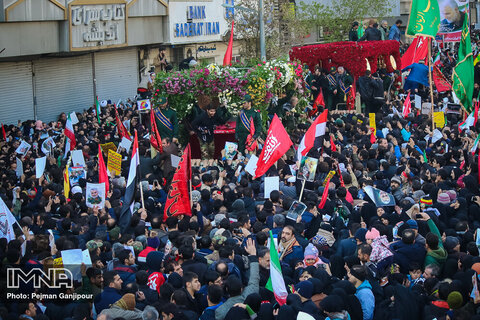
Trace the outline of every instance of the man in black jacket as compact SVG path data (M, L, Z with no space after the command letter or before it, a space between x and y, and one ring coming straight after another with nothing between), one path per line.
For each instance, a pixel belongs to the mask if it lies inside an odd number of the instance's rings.
M224 113L221 107L218 113L217 110L214 106L208 105L205 112L204 110L192 123L192 126L200 140L200 146L203 159L212 159L214 155L215 148L214 139L214 131L215 125L219 125L225 123L226 108Z
M360 41L365 41L363 40L369 41L373 41L382 40L382 35L380 30L378 30L378 24L374 21L376 20L371 19L369 22L369 25L364 34L359 40Z
M355 21L352 26L351 30L349 32L349 41L358 41L358 33L359 23L356 21Z

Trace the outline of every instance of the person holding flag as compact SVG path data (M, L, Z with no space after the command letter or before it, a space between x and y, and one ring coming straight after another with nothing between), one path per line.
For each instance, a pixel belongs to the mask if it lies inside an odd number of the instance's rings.
M238 152L244 153L246 146L247 138L251 133L251 119L253 119L254 131L253 138L255 139L259 138L259 137L262 132L262 121L261 116L258 110L253 109L252 102L252 97L248 94L244 96L243 103L243 107L237 117L236 124L235 132L235 136L238 142Z
M155 116L156 122L156 126L159 133L162 138L170 138L174 143L178 143L178 125L177 114L168 104L167 98L161 97L159 100L159 105L153 109Z

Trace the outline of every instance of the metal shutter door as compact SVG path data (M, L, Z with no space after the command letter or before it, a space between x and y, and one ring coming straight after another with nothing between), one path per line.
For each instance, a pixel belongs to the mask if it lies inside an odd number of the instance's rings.
M124 101L128 98L132 98L136 95L136 91L139 83L138 76L138 61L137 48L121 50L106 52L101 52L95 53L95 71L97 95L100 101L103 100L112 100L115 104L120 98Z
M92 61L91 54L66 58L48 58L35 61L35 79L37 103L37 118L45 122L56 120L62 112L68 113L73 111L80 112L94 105L93 89Z
M32 75L32 66L31 61L25 61L21 62L8 62L0 63L0 122L7 124L17 124L18 120L24 121L26 120L34 120L33 94Z

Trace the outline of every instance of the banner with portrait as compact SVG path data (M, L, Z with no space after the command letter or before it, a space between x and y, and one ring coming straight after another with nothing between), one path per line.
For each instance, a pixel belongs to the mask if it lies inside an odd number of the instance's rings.
M460 41L464 19L466 18L469 8L469 2L465 0L439 0L440 14L440 24L439 31L436 37L437 41L455 42Z

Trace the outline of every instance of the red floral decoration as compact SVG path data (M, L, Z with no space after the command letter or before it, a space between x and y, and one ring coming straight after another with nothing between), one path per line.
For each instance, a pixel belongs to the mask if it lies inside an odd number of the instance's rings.
M318 64L323 68L327 70L331 67L343 66L356 78L362 76L367 69L366 58L369 62L373 74L377 69L377 63L379 56L382 56L387 68L388 73L395 70L390 61L390 55L394 58L397 66L401 66L401 62L398 42L394 40L386 40L384 41L341 42L305 46L299 47L293 47L290 52L290 61L298 60L303 64L307 64L313 73L313 67Z

